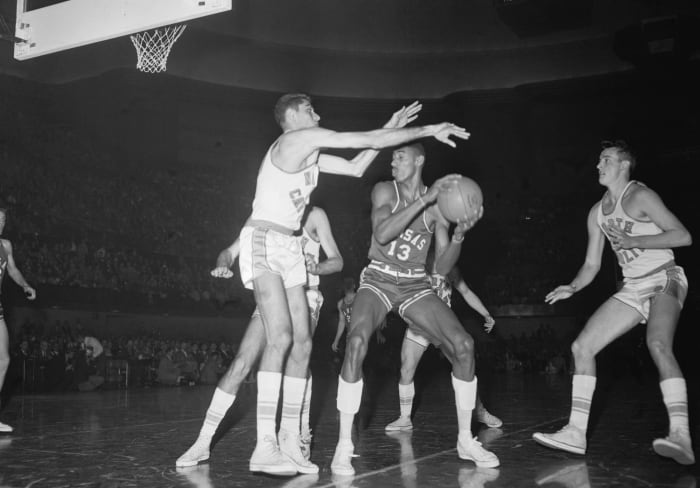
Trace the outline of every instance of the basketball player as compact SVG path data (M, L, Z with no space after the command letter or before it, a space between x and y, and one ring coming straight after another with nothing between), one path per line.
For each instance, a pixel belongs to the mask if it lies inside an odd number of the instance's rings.
M348 277L344 281L344 296L337 302L338 319L336 335L332 344L331 348L339 357L340 366L342 366L342 362L345 352L345 341L340 342L344 332L349 327L352 313L352 307L356 294L355 283L353 279ZM376 328L376 339L378 344L383 344L386 340L382 331L386 329L387 323L386 319ZM338 368L338 375L340 372L340 368Z
M472 437L470 423L476 395L473 341L452 311L432 290L426 267L426 259L434 233L437 259L435 266L438 273L446 273L454 266L459 255L465 232L481 218L483 208L471 219L456 226L451 239L448 235L449 224L434 203L440 191L450 191L460 175L449 175L439 179L428 189L421 180L426 155L421 143L412 143L394 149L391 165L393 181L376 183L372 193L372 237L368 256L371 262L361 273L361 281L353 307L344 361L338 385L337 406L340 413L339 439L331 466L332 473L342 476L355 475L351 460L354 450L351 435L353 420L360 407L363 387L362 368L371 334L390 310L397 310L400 316L439 347L452 364L452 382L455 392L459 430L457 449L460 458L472 460L480 467L495 467L499 465L498 458Z
M355 282L351 277L346 277L343 282L344 290L344 296L337 302L336 306L338 313L338 320L335 338L334 339L331 348L335 353L344 353L344 347L340 347L340 340L345 330L349 325L352 312L352 307L356 295Z
M11 242L6 239L0 239L0 287L6 272L23 290L29 300L34 300L36 296L36 292L34 288L29 285L16 265L13 256L13 248ZM1 302L0 304L0 390L2 390L6 373L8 369L10 360L9 351L9 338L7 326L4 318L4 314ZM0 235L2 235L7 219L7 209L0 207ZM13 428L5 423L0 422L0 433L9 433L13 432Z
M415 119L421 107L417 102L396 112L383 129L366 132L336 132L319 127L320 118L316 113L308 96L299 94L285 94L277 101L274 112L283 132L267 151L259 170L251 217L241 231L239 264L241 279L245 287L254 290L256 303L263 319L266 338L257 378L257 443L250 460L250 470L282 475L294 475L298 470L289 457L282 454L275 432L275 415L281 389L285 391L285 401L291 409L299 409L303 400L311 343L308 310L304 287L306 283L306 266L299 240L293 235L300 227L300 222L310 195L316 186L319 171L360 177L375 158L379 149L396 145L421 137L432 137L453 147L457 144L450 137L467 139L470 133L450 123L407 128L406 124ZM324 153L320 150L336 148L366 149L350 160ZM291 438L281 448L292 451L298 448L298 442Z
M236 355L225 374L220 379L207 412L198 437L194 443L176 462L176 466L181 467L193 466L209 459L211 441L215 432L226 413L233 403L241 384L260 358L266 342L265 332L259 310L255 309ZM331 274L340 271L343 266L343 260L335 240L325 211L318 207L308 207L304 219L300 238L308 273L306 294L310 315L311 337L316 329L323 299L319 286L319 276ZM313 473L318 471L316 465L310 462L311 430L309 424L310 399L312 386L311 374L306 381L301 412L291 410L284 404L279 437L284 438L281 444L286 445L289 431L299 430L299 423L301 414L301 435L299 441L299 450L291 448L287 456L292 456L299 469ZM231 269L240 251L239 239L219 254L216 268L210 272L213 277L229 278L233 276ZM322 248L327 259L320 261L320 252Z
M647 346L659 373L662 396L667 409L670 423L668 437L652 441L656 454L671 458L681 464L694 464L689 428L686 383L673 352L673 340L677 323L687 292L688 283L683 269L675 264L672 248L690 245L692 240L689 232L674 214L667 208L658 194L643 184L630 179L637 160L624 140L604 144L597 167L599 183L608 189L602 199L593 206L588 215L588 243L585 262L569 285L558 286L545 297L549 305L568 298L591 283L600 269L605 238L609 241L616 255L624 277L623 287L596 310L571 346L575 368L569 423L554 434L535 433L533 437L539 444L577 454L585 454L587 445L586 434L591 403L596 383L596 356L603 348L641 322L647 322Z
M398 384L400 408L400 415L398 419L390 423L385 427L385 431L397 431L412 430L411 412L415 395L414 378L417 367L420 360L430 343L427 338L407 326L401 348L401 358L400 379ZM453 287L459 292L467 304L481 315L484 319L484 328L489 334L495 325L495 321L477 295L466 284L457 266L453 267L446 276L436 273L432 265L433 272L430 276L431 285L435 293L450 307ZM486 410L477 392L475 408L476 419L489 427L496 428L502 426L502 421ZM434 262L433 258L428 260Z

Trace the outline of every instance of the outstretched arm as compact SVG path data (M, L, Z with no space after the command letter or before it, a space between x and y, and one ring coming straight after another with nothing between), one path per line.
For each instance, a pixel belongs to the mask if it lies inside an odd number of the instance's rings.
M322 172L352 176L360 178L379 153L378 149L366 149L349 161L341 157L325 154L319 154L319 167ZM391 119L382 127L386 129L402 128L417 118L423 105L416 101L408 106L404 106L392 115Z
M231 269L233 265L240 252L240 243L238 237L230 246L221 251L217 258L216 267L211 272L212 277L224 278L230 278L234 275Z
M600 269L602 255L604 247L604 235L597 223L597 210L600 203L596 203L590 211L587 219L588 237L586 256L584 263L571 283L567 285L561 285L546 295L545 302L549 304L553 304L560 300L566 299L570 297L577 291L582 289L592 282Z
M4 245L7 255L7 270L8 274L23 290L29 300L35 299L36 295L35 289L29 285L16 265L13 256L13 249L10 240L0 239L0 245Z
M377 150L402 144L425 137L433 137L439 141L452 147L456 147L456 142L452 138L467 140L471 136L465 129L449 122L415 127L383 128L365 132L336 132L325 128L317 127L287 132L282 135L272 149L272 159L278 162L287 162L282 169L289 171L295 171L304 166L305 162L309 157L323 149L373 149ZM320 170L326 172L348 174L353 174L357 172L349 162L339 165L342 159L329 159L325 157L319 159ZM343 168L344 164L350 167Z
M490 333L495 324L495 321L486 308L480 299L467 285L463 278L460 277L453 285L464 299L467 304L484 318L484 327L487 333Z
M345 318L342 309L342 304L343 300L342 298L337 302L338 318L337 329L336 334L331 347L334 352L338 352L338 344L345 328Z

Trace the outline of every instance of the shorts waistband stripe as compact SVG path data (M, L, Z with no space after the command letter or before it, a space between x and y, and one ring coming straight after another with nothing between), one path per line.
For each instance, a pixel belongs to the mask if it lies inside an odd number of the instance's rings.
M626 278L629 280L636 280L643 279L664 270L667 270L676 266L675 260L671 260L644 274L639 276L632 277Z
M245 226L251 227L259 229L271 230L289 236L293 235L295 231L293 230L273 222L262 220L255 220L249 219L245 224Z
M427 276L425 269L404 269L394 268L386 264L373 260L367 267L374 270L393 276L412 278L419 278Z

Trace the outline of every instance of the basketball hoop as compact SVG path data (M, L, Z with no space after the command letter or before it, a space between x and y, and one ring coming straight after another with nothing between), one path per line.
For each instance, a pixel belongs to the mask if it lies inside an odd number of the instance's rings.
M165 71L168 56L173 45L185 29L186 24L176 24L134 34L130 36L132 42L137 52L137 69L143 72L150 73L156 73Z

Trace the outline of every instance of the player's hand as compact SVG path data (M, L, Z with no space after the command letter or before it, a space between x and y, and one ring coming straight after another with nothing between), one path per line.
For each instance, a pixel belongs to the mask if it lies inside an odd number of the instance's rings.
M449 174L440 178L433 183L425 194L420 198L427 204L435 202L439 193L445 191L454 191L457 182L462 176L458 174Z
M217 258L216 263L216 268L232 268L235 259L229 247L220 252Z
M402 107L392 115L391 119L384 125L384 128L402 128L417 118L422 108L422 104L415 100L411 105Z
M617 225L610 225L604 224L604 228L610 239L611 244L613 249L616 251L623 249L630 249L635 247L632 241L633 238Z
M22 288L28 300L34 300L36 297L36 292L34 288L28 285Z
M476 225L476 224L483 216L484 210L482 205L479 209L475 214L468 216L464 219L460 220L455 227L453 231L452 239L458 242L463 241L465 233Z
M451 123L445 122L435 126L435 132L432 136L437 140L454 148L457 144L449 137L453 137L465 140L469 139L470 133L463 128Z
M223 278L227 279L232 277L235 275L234 274L229 267L225 266L219 266L210 271L210 275L216 278Z
M305 255L306 266L307 272L311 274L318 275L320 271L320 267L318 262L311 256L309 255Z
M487 333L490 333L495 325L495 319L490 315L488 315L484 317L484 321L485 320L483 325L484 329Z
M338 344L338 343L334 341L331 346L332 351L337 353L339 349Z
M560 285L552 291L545 296L545 302L549 304L553 304L561 300L567 299L573 295L576 291L576 288L570 285Z

